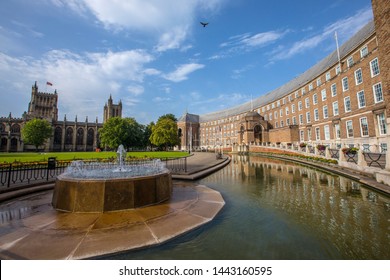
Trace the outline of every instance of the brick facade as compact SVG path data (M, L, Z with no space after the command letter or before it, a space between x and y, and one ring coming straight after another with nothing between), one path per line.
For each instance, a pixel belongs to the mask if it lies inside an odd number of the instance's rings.
M292 81L270 93L255 100L255 106L246 104L228 110L199 116L200 127L198 143L200 147L212 148L222 141L224 147L270 142L293 143L306 142L314 144L341 145L366 145L375 146L378 151L386 151L388 144L388 132L386 119L390 114L387 105L389 98L388 88L389 76L389 51L390 45L388 41L389 21L389 0L374 0L373 5L375 17L375 25L372 21L340 47L341 55L340 71L338 69L339 63L335 56L336 50L322 61L315 65L299 77L304 83L296 84ZM261 141L254 139L252 131L245 128L242 124L247 113L252 111L258 113L260 118L268 125L261 125ZM380 14L375 10L380 9ZM375 26L381 26L377 30Z

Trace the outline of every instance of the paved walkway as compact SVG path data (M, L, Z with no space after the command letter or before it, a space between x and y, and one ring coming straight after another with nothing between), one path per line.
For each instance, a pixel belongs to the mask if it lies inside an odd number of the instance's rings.
M51 205L53 183L35 187L34 194L23 189L10 193L0 193L0 200L4 200L0 207L0 259L82 259L111 254L146 247L158 245L211 221L223 207L225 203L220 193L205 186L179 180L174 180L172 198L168 201L157 205L123 211L100 213L65 213L56 211ZM229 163L230 158L216 159L215 155L210 153L196 153L187 160L187 174L172 174L177 179L189 179L200 178L224 166Z

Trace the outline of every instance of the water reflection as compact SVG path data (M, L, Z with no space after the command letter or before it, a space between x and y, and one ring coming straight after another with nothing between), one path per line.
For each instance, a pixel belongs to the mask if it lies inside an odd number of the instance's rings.
M234 156L231 165L220 172L209 177L206 181L223 183L227 178L241 184L245 189L249 187L259 204L283 215L297 224L307 228L320 238L334 243L344 257L349 259L372 258L389 258L390 240L390 198L371 190L356 182L340 176L329 174L304 166L278 160L260 157Z
M225 207L213 222L183 237L156 248L118 255L112 258L129 259L390 259L390 198L346 178L324 172L290 162L261 157L233 156L230 165L199 182L221 192L226 202Z

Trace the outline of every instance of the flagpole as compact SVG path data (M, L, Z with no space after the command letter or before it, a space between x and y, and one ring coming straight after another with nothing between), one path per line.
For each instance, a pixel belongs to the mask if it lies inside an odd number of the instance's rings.
M335 37L337 50L338 60L340 70L341 72L341 66L340 57L339 46L338 42L337 31L335 31Z

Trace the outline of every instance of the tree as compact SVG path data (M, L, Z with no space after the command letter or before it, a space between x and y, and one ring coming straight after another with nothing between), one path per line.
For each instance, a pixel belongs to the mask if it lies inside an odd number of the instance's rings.
M27 122L24 126L22 130L22 138L25 143L31 144L35 146L37 151L38 151L39 146L43 145L47 139L51 136L52 136L52 129L51 125L47 120L35 118Z
M154 128L155 124L156 123L152 122L151 123L144 127L144 135L143 142L145 147L149 147L153 145L152 144L150 140L150 135L151 137L153 126Z
M138 146L142 146L143 134L144 133L142 125L138 124L134 118L127 118L113 117L108 120L99 131L100 139L102 145L112 149L116 149L121 144L126 148Z
M162 118L160 117L156 124L152 129L152 133L150 137L150 140L152 144L160 147L164 146L166 150L168 146L174 146L178 144L179 143L178 134L178 129L176 121L170 118L166 117L167 118Z
M170 113L171 114L167 114L160 116L157 122L165 118L167 118L173 120L175 122L177 122L177 117L176 119L175 115Z

